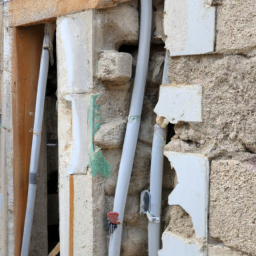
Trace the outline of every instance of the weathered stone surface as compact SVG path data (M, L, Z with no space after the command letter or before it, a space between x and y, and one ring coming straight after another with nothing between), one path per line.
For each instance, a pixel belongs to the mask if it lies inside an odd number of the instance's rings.
M128 90L105 90L103 87L100 95L97 99L97 104L100 105L100 109L102 121L103 124L106 123L110 122L115 119L120 118L122 118L128 120L129 108L130 98L130 94Z
M98 64L98 78L103 81L120 82L128 82L130 79L132 75L132 56L128 53L112 51L113 50L110 50L106 51L102 51L100 54Z
M202 103L203 109L203 123L186 123L180 122L175 127L176 138L197 143L199 147L210 147L209 151L213 156L217 154L218 148L222 148L222 152L227 151L235 153L238 152L245 152L247 149L256 153L256 145L255 126L256 120L255 109L256 105L254 86L256 74L255 68L256 60L255 58L248 59L242 56L227 56L217 55L215 56L201 56L174 58L169 58L169 75L172 83L177 84L183 83L186 84L196 84L201 83L203 87L203 98Z
M145 144L138 142L137 146L131 179L128 194L131 195L140 194L140 192L144 190L149 188L150 163L151 157L151 148ZM111 175L109 179L107 179L106 184L105 191L107 195L114 195L115 193L116 184L118 175L119 165L121 157L121 152L116 150L110 151L104 151L103 153L106 159L110 164L112 166L112 170Z
M125 3L120 5L113 8L103 9L105 10L99 10L95 11L96 16L95 21L97 40L102 46L101 50L118 50L122 44L132 43L136 43L138 40L139 20L138 11L134 5Z
M101 125L101 127L96 134L94 138L94 142L95 144L103 149L112 148L121 148L123 144L126 126L126 120L118 118L119 119L115 119L108 123Z
M148 250L147 252L148 246L147 244L148 240L147 235L147 231L148 230L139 228L140 227L125 226L123 229L121 252L120 256L134 256L138 255L143 256L147 256L148 254Z
M227 247L218 245L208 245L208 256L244 256L249 255L242 252L236 251Z
M256 209L255 203L256 195L255 185L256 179L256 164L255 159L247 162L242 162L235 160L229 160L213 161L211 166L210 185L210 210L209 229L211 237L219 239L227 246L246 253L250 255L255 255L256 233L255 215Z
M171 207L170 216L170 221L168 226L166 230L167 231L171 232L176 235L184 238L185 239L191 239L195 234L195 229L194 231L192 220L188 213L181 207L178 204L177 206L173 206Z
M229 53L240 52L245 52L249 49L256 46L256 33L255 28L256 14L256 6L249 0L239 1L241 0L223 0L221 5L217 8L217 29L216 52L225 52Z

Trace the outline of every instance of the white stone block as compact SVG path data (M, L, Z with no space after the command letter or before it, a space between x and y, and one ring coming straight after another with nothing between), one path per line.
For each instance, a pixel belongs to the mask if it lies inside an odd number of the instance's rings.
M71 140L72 145L69 149L71 154L70 160L67 166L67 174L86 174L88 166L89 160L89 152L88 125L89 103L89 96L85 94L71 94L65 96L65 99L71 103L72 113L72 138L66 138Z
M159 251L159 256L165 256L169 255L174 256L203 256L207 255L207 249L204 245L207 240L208 205L209 187L209 162L207 158L201 155L184 154L170 151L165 151L165 155L171 163L177 174L178 183L173 191L170 195L168 201L169 205L180 205L191 217L196 237L193 241L188 241L184 238L175 236L175 235L168 231L164 232L162 239L163 241L163 249Z
M195 255L200 256L204 256L208 255L204 252L200 251L198 245L185 243L185 241L178 237L176 237L169 232L164 232L162 239L163 243L163 249L159 251L158 256L195 256Z
M128 82L130 79L132 75L132 58L131 54L127 53L108 50L109 51L103 51L100 53L100 57L98 63L98 77L99 79L104 81L121 82Z
M154 110L157 115L165 117L171 123L175 124L179 121L192 122L202 122L202 85L173 85L167 84L169 85L161 85L160 90L159 100Z
M94 226L93 209L92 184L92 177L89 173L86 175L74 175L74 228L74 255L86 255L91 256L95 254L93 254L94 244Z
M164 30L167 37L166 42L166 47L170 52L170 56L193 55L209 53L214 51L215 33L215 7L211 7L206 1L200 0L165 0Z
M58 94L61 95L71 93L82 93L89 92L93 86L93 68L92 45L93 31L92 33L93 10L89 10L81 13L64 16L57 19L57 48L58 70Z

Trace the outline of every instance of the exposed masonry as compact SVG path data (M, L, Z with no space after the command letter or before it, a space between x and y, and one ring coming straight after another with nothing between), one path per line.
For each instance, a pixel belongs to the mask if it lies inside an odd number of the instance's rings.
M125 213L122 252L124 256L147 255L147 219L139 214L139 197L141 191L149 188L149 174L153 128L157 114L167 118L169 122L174 123L175 136L170 136L165 149L165 165L163 185L163 247L158 256L167 256L171 250L174 255L188 255L231 256L255 255L255 159L256 148L255 123L255 76L256 37L255 32L255 7L250 1L230 0L164 0L154 0L152 47L139 138ZM58 100L59 166L60 231L61 255L69 255L72 249L74 255L107 255L106 213L112 209L116 183L130 101L136 63L139 25L138 1L122 1L126 2L110 9L90 10L57 18ZM1 176L2 208L0 255L14 255L14 218L12 118L12 91L11 87L13 30L8 27L8 2L4 7L4 48L2 101L1 156ZM169 71L170 85L160 87L164 57L162 39L169 53ZM191 200L194 190L190 194L190 200L183 202L177 191L183 187L185 195L194 187L196 178L202 182L197 187L203 203ZM92 157L99 156L94 163L108 164L110 171L109 178L103 175L92 176ZM180 95L184 96L184 90L193 100L181 105ZM193 171L199 177L192 175L189 184L184 188L184 178L188 178L187 171ZM207 202L209 190L209 221L207 221ZM199 221L194 217L200 214L204 215ZM95 105L90 105L91 98L95 99ZM183 104L190 97L183 97ZM191 12L191 3L196 6ZM24 19L22 14L17 21ZM31 20L33 12L26 21ZM192 162L201 163L195 166Z
M174 126L175 135L164 149L168 152L173 151L188 154L200 154L210 159L210 194L209 222L208 255L212 256L219 255L255 255L255 238L254 231L256 227L254 221L253 212L255 212L255 196L253 191L255 176L254 168L255 149L254 114L256 105L254 101L255 65L255 42L254 30L250 27L251 22L247 19L256 10L248 8L249 2L223 0L207 2L216 6L216 52L221 54L195 56L169 57L169 77L173 85L202 85L202 123L180 122ZM186 217L189 212L180 214L181 209L172 208L169 228L165 231L169 236L163 236L164 246L168 240L169 244L174 243L170 238L170 231L175 233L175 237L187 242L194 234L194 223ZM220 53L231 53L233 55L224 55ZM164 30L168 30L166 24ZM246 41L246 35L250 35ZM175 221L172 216L176 216Z

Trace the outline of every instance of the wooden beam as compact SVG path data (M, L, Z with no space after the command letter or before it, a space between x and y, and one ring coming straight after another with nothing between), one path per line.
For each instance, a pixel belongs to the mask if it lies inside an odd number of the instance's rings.
M16 26L21 26L41 23L46 22L53 21L59 16L67 15L67 14L80 12L89 9L97 9L111 7L116 6L118 3L130 1L128 0L71 0L45 0L41 1L35 0L14 0L9 2L9 26L13 27Z

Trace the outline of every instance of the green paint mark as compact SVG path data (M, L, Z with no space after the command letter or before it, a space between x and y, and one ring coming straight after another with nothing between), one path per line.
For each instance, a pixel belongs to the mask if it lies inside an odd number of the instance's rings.
M95 146L93 142L95 134L99 130L101 126L100 107L100 106L96 104L96 101L99 96L99 93L98 95L94 95L90 96L89 114L90 130L90 160L89 165L91 169L92 175L94 177L98 175L106 176L108 178L110 177L111 169L111 167L104 157L99 147Z

